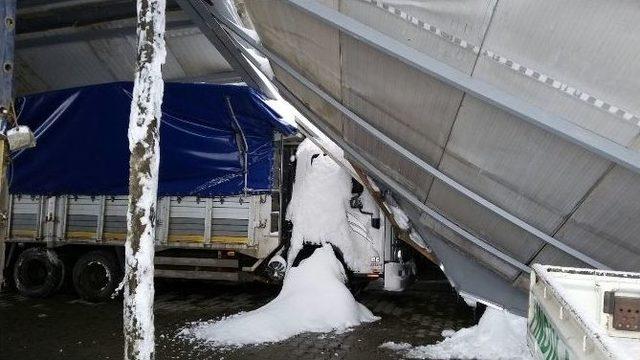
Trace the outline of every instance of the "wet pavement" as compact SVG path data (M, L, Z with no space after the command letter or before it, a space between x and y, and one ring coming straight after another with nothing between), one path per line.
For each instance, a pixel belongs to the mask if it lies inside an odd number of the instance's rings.
M375 282L358 295L358 299L375 314L381 317L380 321L364 325L342 334L304 334L280 343L231 349L213 349L203 344L191 343L175 336L189 322L211 319L257 308L268 302L278 294L278 288L259 284L226 285L215 283L173 281L157 283L155 307L156 339L156 359L368 359L396 359L399 355L389 350L377 348L380 344L390 341L411 343L415 345L433 343L442 339L440 331L473 325L474 312L458 297L445 280L434 277L417 281L404 293L383 292ZM96 304L84 302L70 292L57 295L48 299L27 299L8 290L0 295L0 359L122 359L121 301Z

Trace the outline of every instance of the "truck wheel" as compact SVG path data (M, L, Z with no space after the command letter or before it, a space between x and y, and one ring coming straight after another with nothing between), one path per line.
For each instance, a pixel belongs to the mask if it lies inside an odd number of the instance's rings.
M282 282L284 278L286 270L287 265L285 260L279 255L275 255L269 262L265 270L270 279L276 282Z
M51 295L60 288L64 279L64 265L57 255L55 251L49 249L39 248L31 248L24 251L19 255L14 267L13 277L18 291L23 295L28 297L43 298L47 297Z
M120 278L120 270L112 254L108 252L99 250L86 253L79 258L73 268L73 282L75 290L80 297L88 301L95 302L108 301L118 285Z

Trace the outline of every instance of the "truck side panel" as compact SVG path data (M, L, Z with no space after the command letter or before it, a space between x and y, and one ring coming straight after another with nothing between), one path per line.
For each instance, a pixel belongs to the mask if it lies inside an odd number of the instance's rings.
M173 197L164 197L159 199L157 244L166 246L175 247L187 246L191 248L198 245L218 245L223 248L228 245L234 248L258 245L264 237L278 237L278 233L270 234L270 195L256 195L248 197L236 196L221 198ZM126 237L126 226L127 196L63 196L51 197L20 195L11 195L11 216L9 220L8 239L14 242L46 241L61 245L68 242L103 243L114 243L123 242Z

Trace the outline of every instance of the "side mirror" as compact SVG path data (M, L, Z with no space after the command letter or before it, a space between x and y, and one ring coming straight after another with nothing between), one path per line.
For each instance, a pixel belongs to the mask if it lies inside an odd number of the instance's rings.
M22 149L36 147L36 142L33 133L28 126L21 125L8 130L6 135L8 140L9 146L10 151L20 150Z

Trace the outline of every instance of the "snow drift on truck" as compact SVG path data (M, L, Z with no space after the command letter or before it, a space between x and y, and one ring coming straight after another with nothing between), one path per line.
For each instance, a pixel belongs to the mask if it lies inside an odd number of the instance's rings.
M294 225L288 257L289 268L285 276L282 289L276 298L261 308L237 314L217 320L192 324L181 331L179 336L217 346L236 346L281 341L303 332L319 332L342 331L359 324L379 320L366 307L356 301L345 285L346 277L344 265L336 257L334 246L340 249L347 264L357 266L360 258L358 254L363 244L351 238L346 217L346 211L350 194L351 177L340 166L309 140L304 140L297 150L296 178L288 214ZM317 245L312 254L293 267L293 262L304 243Z

